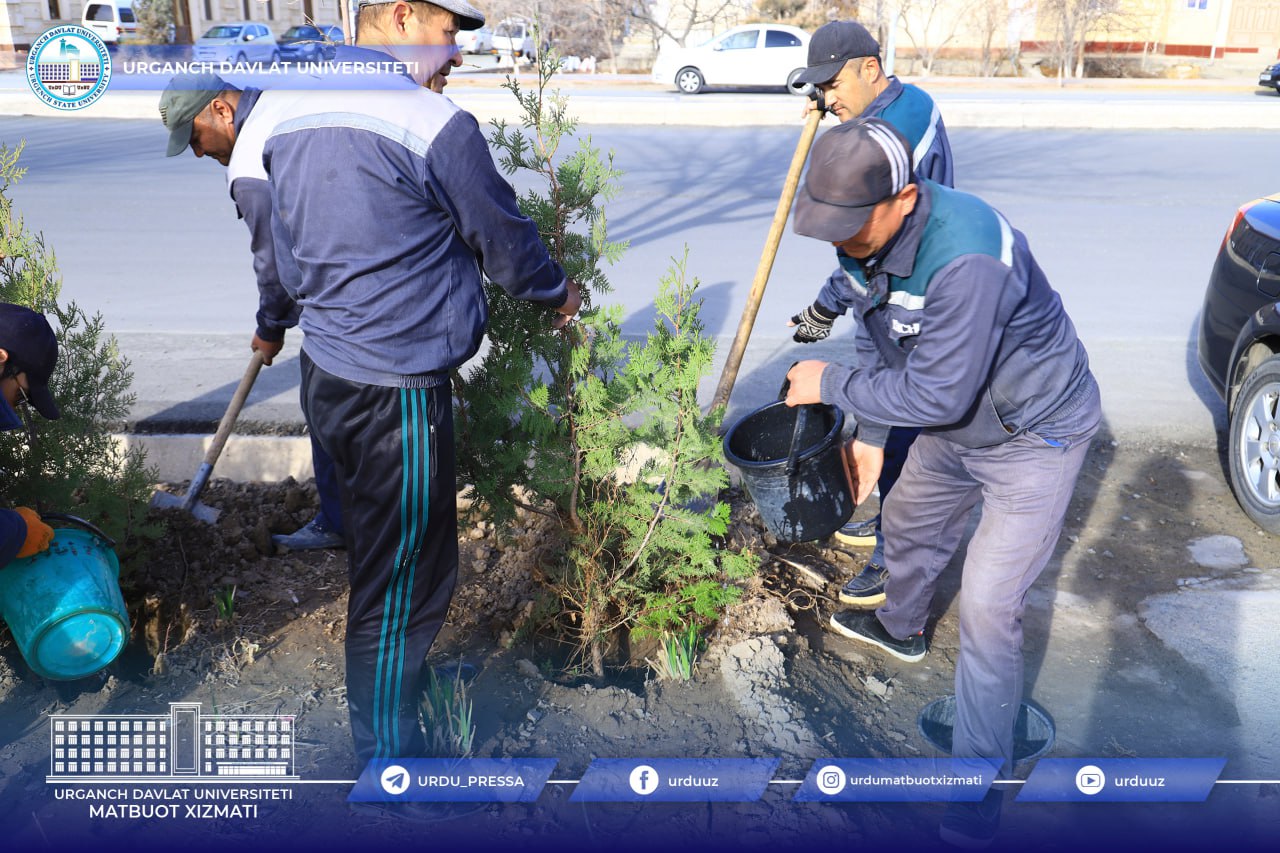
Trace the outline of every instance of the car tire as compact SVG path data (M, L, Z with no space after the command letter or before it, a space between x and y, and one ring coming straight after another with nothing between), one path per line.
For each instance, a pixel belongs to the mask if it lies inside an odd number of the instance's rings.
M675 81L676 86L681 92L691 95L701 93L705 86L705 80L698 69L691 67L684 67L676 74Z
M278 50L272 52L270 60L272 64L279 64L281 56Z
M1229 432L1229 470L1233 492L1239 504L1254 522L1270 533L1280 534L1280 356L1271 356L1247 376L1236 398L1230 417Z
M234 61L237 64L242 64L247 62L247 55L243 52L239 52Z
M796 78L807 69L803 68L798 68L791 71L787 78L786 85L787 90L794 94L803 95L807 96L812 87L812 84L806 84L798 89L795 85Z

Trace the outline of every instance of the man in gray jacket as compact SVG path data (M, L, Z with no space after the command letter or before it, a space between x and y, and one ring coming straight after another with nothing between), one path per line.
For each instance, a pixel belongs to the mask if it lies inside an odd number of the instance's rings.
M1053 554L1078 473L1101 419L1099 392L1073 324L1033 258L1024 236L981 199L912 176L911 150L893 126L877 118L844 123L817 140L795 212L795 232L832 243L842 250L860 318L856 368L805 360L789 370L788 405L827 402L850 412L864 425L921 427L898 483L883 505L887 566L886 601L877 611L839 611L830 619L834 631L911 663L926 654L924 631L938 577L956 552L972 509L981 502L982 517L968 547L959 601L960 651L956 668L957 715L953 740L954 757L997 759L1003 775L1013 771L1013 726L1023 697L1022 618L1027 592ZM989 843L998 827L1001 793L993 788L982 802L951 804L940 829L944 839L964 845ZM858 499L869 495L885 455L875 441L854 440L850 456Z

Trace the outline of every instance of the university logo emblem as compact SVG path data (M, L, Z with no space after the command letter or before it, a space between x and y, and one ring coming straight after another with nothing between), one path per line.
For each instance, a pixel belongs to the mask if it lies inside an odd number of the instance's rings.
M111 77L111 60L104 42L92 31L80 26L65 25L52 28L42 33L32 45L26 67L28 84L35 95L50 107L61 110L73 110L82 108L95 101L106 91Z

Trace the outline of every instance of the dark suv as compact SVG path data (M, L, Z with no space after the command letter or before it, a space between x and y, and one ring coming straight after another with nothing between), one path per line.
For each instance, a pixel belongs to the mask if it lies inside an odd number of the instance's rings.
M1259 76L1258 85L1270 88L1276 91L1280 95L1280 62L1269 66L1262 71Z
M1280 533L1280 193L1245 204L1238 210L1221 246L1210 279L1201 316L1198 352L1202 370L1227 405L1229 416L1229 469L1232 489L1240 505L1257 524L1273 533Z

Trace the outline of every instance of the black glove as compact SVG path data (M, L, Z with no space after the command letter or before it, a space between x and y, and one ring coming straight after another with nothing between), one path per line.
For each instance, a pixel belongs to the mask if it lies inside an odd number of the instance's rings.
M791 322L796 328L793 339L796 343L810 343L822 340L829 336L837 315L816 302L791 318Z

